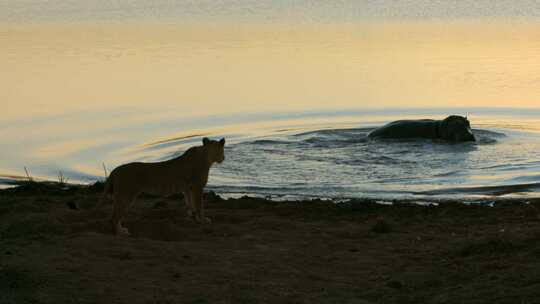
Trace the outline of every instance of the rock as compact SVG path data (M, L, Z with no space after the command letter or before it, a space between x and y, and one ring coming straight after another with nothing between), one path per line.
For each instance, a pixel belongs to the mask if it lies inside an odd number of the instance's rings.
M375 224L372 226L371 231L377 233L387 233L391 232L391 228L389 224L382 218L378 218Z

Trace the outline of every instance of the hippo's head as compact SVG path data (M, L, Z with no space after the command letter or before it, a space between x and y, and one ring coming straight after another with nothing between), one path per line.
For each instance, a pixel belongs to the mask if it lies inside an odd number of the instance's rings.
M463 142L468 141L476 141L474 134L472 132L468 119L461 116L453 115L446 118L441 122L440 129L442 138L451 141Z

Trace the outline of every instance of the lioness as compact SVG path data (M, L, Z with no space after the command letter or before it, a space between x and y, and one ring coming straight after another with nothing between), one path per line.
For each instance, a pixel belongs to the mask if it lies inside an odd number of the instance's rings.
M205 137L202 146L191 147L180 156L166 161L151 163L134 162L122 165L116 168L110 173L105 186L105 194L113 194L113 213L111 221L114 233L118 236L125 236L129 235L128 229L121 226L121 221L126 215L128 207L141 192L160 195L168 195L183 192L188 214L200 223L211 223L210 219L204 216L202 201L203 189L207 183L209 170L214 162L221 163L224 159L224 151L225 139L223 138L219 141L211 140Z

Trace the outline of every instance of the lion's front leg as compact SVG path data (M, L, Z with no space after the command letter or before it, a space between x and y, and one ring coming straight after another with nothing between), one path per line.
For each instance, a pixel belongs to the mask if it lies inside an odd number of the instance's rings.
M193 201L192 196L192 192L191 190L187 190L183 192L186 209L187 216L191 218L194 218L195 214L194 213Z
M202 199L203 195L203 188L196 188L192 189L192 195L193 203L195 214L195 220L200 223L203 224L207 224L212 223L210 219L204 216L204 211Z

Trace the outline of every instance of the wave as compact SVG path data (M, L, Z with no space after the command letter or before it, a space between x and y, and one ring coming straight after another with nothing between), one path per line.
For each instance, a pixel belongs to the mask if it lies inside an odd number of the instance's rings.
M371 127L369 128L359 128L337 129L325 129L305 132L294 135L294 137L303 138L301 142L309 144L316 147L320 147L331 146L335 147L347 144L357 144L369 141L367 135L376 128ZM498 139L504 138L507 136L503 133L489 130L478 129L474 129L473 132L476 136L478 140L473 144L492 144L497 143ZM386 139L382 142L431 142L441 144L456 144L437 140L412 138L413 139Z
M498 196L506 195L511 194L531 192L540 190L540 182L538 183L512 184L510 185L486 186L474 187L463 187L447 188L434 190L415 192L412 193L419 195L425 195L434 196L438 195L461 194L478 194Z

